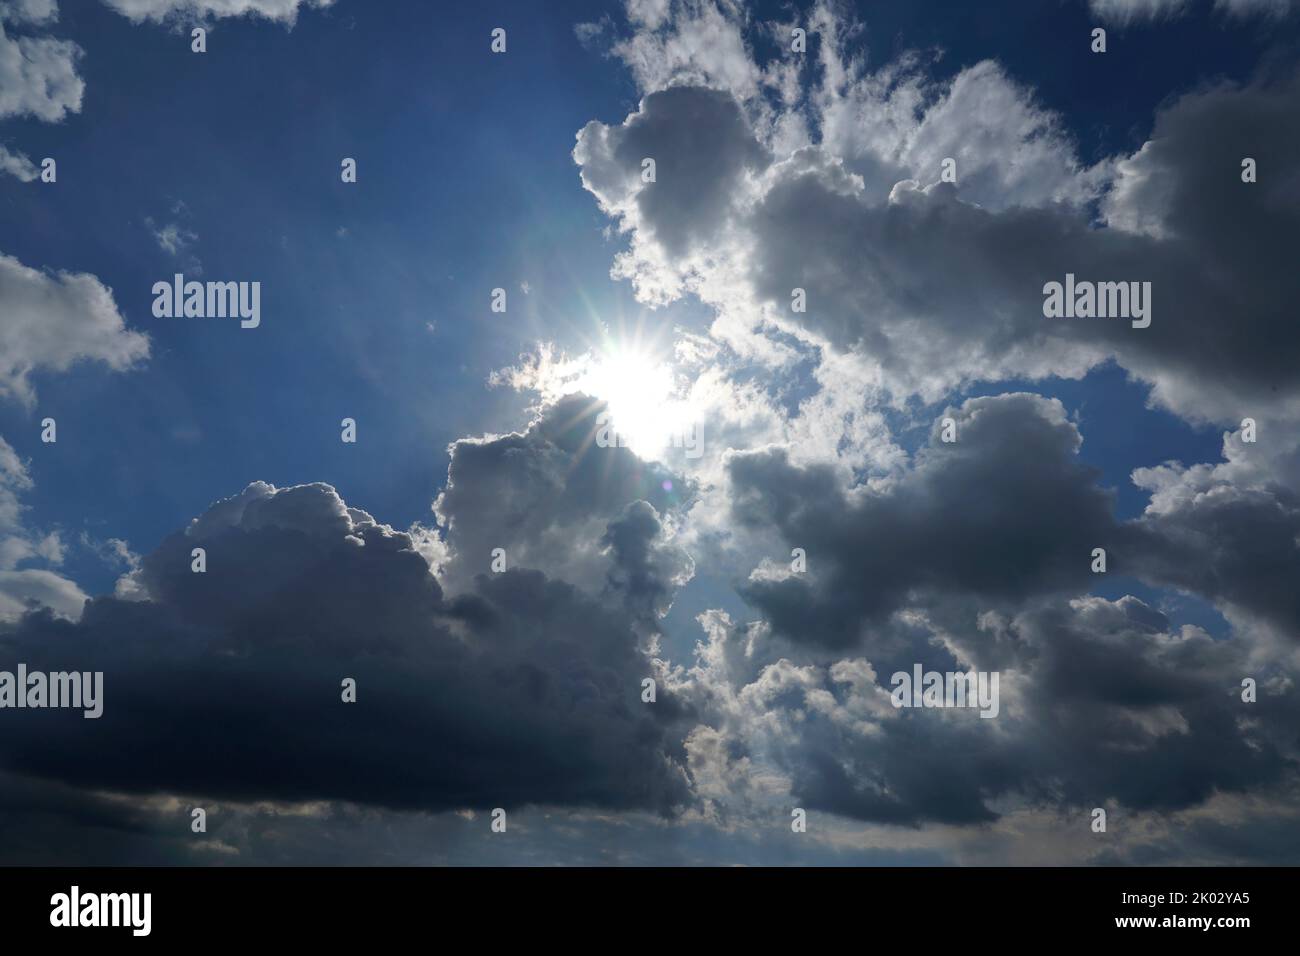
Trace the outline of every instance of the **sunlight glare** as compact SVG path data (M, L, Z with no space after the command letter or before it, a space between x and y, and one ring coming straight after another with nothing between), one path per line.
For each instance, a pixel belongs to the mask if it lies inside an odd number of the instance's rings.
M673 371L669 365L640 350L623 347L613 349L597 357L580 383L581 390L606 402L613 427L631 451L645 459L662 459L673 436L684 428L688 417L685 403L676 397Z

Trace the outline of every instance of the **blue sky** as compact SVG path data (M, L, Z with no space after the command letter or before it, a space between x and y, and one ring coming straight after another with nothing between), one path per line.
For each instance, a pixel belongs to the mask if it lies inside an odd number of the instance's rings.
M446 475L445 445L459 436L523 425L522 404L512 393L486 388L486 376L544 337L573 345L597 322L642 314L625 289L608 280L609 253L600 217L578 183L571 157L574 132L591 116L626 109L634 93L612 64L580 49L570 24L524 4L504 10L519 38L509 56L490 61L465 40L466 31L487 36L493 22L489 10L457 16L455 30L446 29L423 3L346 6L300 19L292 30L251 19L224 21L214 31L206 59L190 53L187 39L163 27L139 27L96 3L64 6L59 32L83 45L87 97L75 122L53 125L21 120L5 124L5 141L61 158L59 189L41 193L13 180L4 182L3 246L25 262L97 274L111 288L124 316L154 340L147 376L113 375L91 365L36 380L38 408L5 406L0 426L22 455L40 460L39 418L55 416L71 454L43 468L29 504L44 523L150 546L201 508L256 477L282 485L320 479L348 489L397 525L428 518L428 505ZM198 237L188 249L208 278L253 276L264 282L266 323L237 337L227 325L196 327L153 319L151 285L186 265L160 248L146 221L178 224ZM507 321L489 311L490 289L505 285L514 301ZM110 588L114 573L87 562L82 569L88 591ZM356 417L364 440L357 449L339 445L338 421ZM339 182L339 160L359 159L356 188ZM87 473L97 475L94 509L87 508ZM114 428L103 427L102 410L113 409Z
M1 576L41 567L95 599L84 616L35 603L0 626L0 647L34 650L56 632L129 688L172 679L104 649L185 632L206 656L177 665L177 683L214 673L251 692L274 680L287 632L310 660L287 712L330 729L319 744L285 738L329 764L337 741L370 741L356 772L422 763L393 724L484 758L335 790L304 756L304 779L285 780L261 746L245 771L214 764L175 776L78 764L75 737L49 745L70 762L13 752L23 782L136 794L148 828L166 829L166 795L230 801L237 822L219 838L247 859L267 859L253 799L379 809L444 862L504 861L452 831L495 805L554 809L588 838L566 845L562 822L537 823L522 851L530 861L589 861L600 841L625 841L626 861L654 862L663 834L691 862L797 862L800 854L762 828L796 804L826 814L816 862L1124 862L1130 857L1210 860L1259 795L1250 823L1293 835L1295 596L1300 397L1286 303L1296 281L1275 267L1294 240L1295 112L1300 14L1288 0L1159 0L1154 18L1128 0L732 4L721 0L458 4L237 0L159 0L1 1L0 84L17 38L56 37L85 88L42 116L39 83L0 94L0 155L58 159L57 184L0 172L0 254L17 261L0 270L0 324L33 369L0 378L0 433L23 472L0 470L0 538ZM913 660L1010 674L1009 738L877 709L891 670ZM1039 318L1040 284L1068 269L1114 279L1156 278L1152 331ZM261 282L261 324L152 316L154 282L187 279ZM684 413L703 423L706 453L699 462L643 443L603 458L585 433L594 399L655 434ZM319 682L391 652L407 664L369 679L387 695L382 721L358 729L312 710ZM81 312L53 318L72 280L83 273L111 291L106 337L64 368L46 335L77 340ZM1100 849L1052 827L1096 803L1142 816L1147 832ZM1276 692L1259 706L1259 741L1224 703L1247 671ZM92 841L100 860L171 860L191 851L163 835L139 849ZM230 607L178 569L197 540L212 552ZM912 752L959 776L946 789L898 763ZM655 673L666 703L648 719L635 702L641 675ZM1260 187L1241 198L1237 156L1261 156ZM968 440L949 457L934 429L950 413ZM1155 783L1117 761L1130 735ZM1109 547L1113 573L1086 574L1088 547ZM132 334L148 336L148 357L112 359ZM488 574L487 549L500 544L515 576ZM806 59L785 49L792 24L810 29ZM1179 849L1174 835L1194 817L1206 841ZM786 288L808 286L810 314L792 315ZM809 577L785 571L793 547L808 549ZM958 154L958 183L940 182L938 157ZM246 674L223 671L232 646L254 662ZM1262 423L1258 449L1240 441L1245 415ZM660 182L638 181L645 153L658 156ZM209 28L206 54L189 50L193 24ZM1104 56L1088 49L1096 25L1109 31ZM488 50L496 26L509 30L505 55ZM339 180L343 157L357 159L357 183ZM41 442L43 418L57 420L58 443ZM1218 747L1232 768L1202 763Z

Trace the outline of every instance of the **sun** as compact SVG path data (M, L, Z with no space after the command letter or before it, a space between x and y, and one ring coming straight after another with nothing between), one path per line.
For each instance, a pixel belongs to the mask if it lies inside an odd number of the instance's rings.
M675 453L691 459L701 456L702 406L696 383L676 362L679 353L678 328L664 322L650 322L643 313L630 318L620 313L603 317L590 307L580 313L587 321L576 321L571 335L583 349L574 355L552 341L539 341L536 352L519 366L495 372L490 381L536 392L547 405L567 395L583 394L602 405L606 416L592 433L592 443L617 436L617 442L643 460L667 463Z
M646 459L662 459L676 436L680 435L690 418L687 403L679 396L672 365L649 349L616 344L592 354L588 369L576 382L576 389L604 402L613 428L623 443L639 457Z

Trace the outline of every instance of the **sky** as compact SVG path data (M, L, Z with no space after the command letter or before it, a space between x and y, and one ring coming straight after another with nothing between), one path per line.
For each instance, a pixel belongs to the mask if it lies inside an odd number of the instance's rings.
M1300 663L1300 341L1293 237L1300 220L1300 4L1289 0L1008 0L994 3L683 0L442 4L348 0L0 0L0 862L25 864L878 865L1294 864L1300 835L1296 679ZM5 705L4 675L22 664L30 671L102 673L103 712ZM967 707L897 707L895 673L996 674L997 715ZM258 283L258 318L160 314L156 283ZM1147 290L1146 316L1049 316L1048 288L1068 278Z

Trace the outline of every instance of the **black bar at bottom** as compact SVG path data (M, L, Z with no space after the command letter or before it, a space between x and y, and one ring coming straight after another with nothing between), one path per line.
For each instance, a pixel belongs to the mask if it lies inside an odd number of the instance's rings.
M1133 936L1137 941L1186 940L1194 935L1229 944L1257 931L1283 932L1294 913L1294 868L1063 869L1059 868L696 869L90 868L15 868L0 870L0 916L6 941L36 937L51 941L148 943L293 941L299 943L371 942L417 932L434 945L452 942L446 931L455 927L484 942L525 941L535 945L559 930L566 937L612 925L653 943L685 946L684 927L705 924L706 936L734 942L816 926L821 937L837 923L866 945L881 930L898 932L897 940L971 941L988 932L996 940L1035 939L1044 931L1066 939ZM143 934L144 896L148 894L148 935ZM118 926L70 925L117 920ZM72 918L74 885L78 915Z

